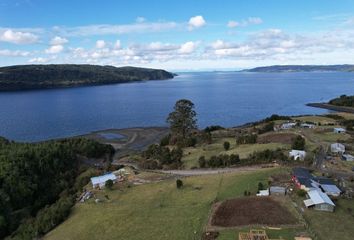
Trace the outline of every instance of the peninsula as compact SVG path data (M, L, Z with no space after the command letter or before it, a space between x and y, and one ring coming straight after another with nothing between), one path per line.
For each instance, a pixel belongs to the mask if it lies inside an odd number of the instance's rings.
M344 64L342 65L277 65L269 66L257 67L255 68L242 70L242 72L267 72L271 73L282 72L353 72L354 70L354 65Z
M136 81L159 80L164 80L173 78L175 74L159 69L154 69L131 67L118 67L110 66L88 65L64 64L53 64L51 65L22 65L3 67L0 68L0 91L11 91L37 89L44 89L70 87L96 85L124 83Z

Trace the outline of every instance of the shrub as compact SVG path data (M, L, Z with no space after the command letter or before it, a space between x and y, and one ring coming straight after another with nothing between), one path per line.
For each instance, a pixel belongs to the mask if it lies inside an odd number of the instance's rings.
M201 156L198 161L199 163L200 168L205 168L206 166L206 160L204 156Z
M105 187L110 190L112 189L114 183L113 182L111 179L107 180L105 183Z
M264 190L264 186L262 182L259 182L258 185L258 191L263 190Z
M305 140L302 136L298 135L293 141L292 145L292 149L299 150L304 150L305 148Z
M306 195L306 191L302 189L298 189L300 190L297 190L297 195L300 197L305 197Z
M183 187L183 181L179 179L177 179L176 182L176 187L179 189Z
M226 141L225 141L223 145L223 146L225 150L225 151L229 150L230 146L230 142Z

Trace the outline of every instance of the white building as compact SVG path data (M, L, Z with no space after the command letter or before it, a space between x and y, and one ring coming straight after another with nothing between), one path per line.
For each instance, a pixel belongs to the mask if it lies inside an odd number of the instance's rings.
M345 146L343 144L339 143L334 143L332 144L331 145L331 151L332 153L343 154L345 151Z
M343 160L346 161L354 161L354 156L349 154L343 154L342 157Z
M302 123L300 126L303 128L315 129L313 128L317 127L313 124L306 123Z
M334 133L344 133L347 131L343 128L334 128Z
M324 211L334 212L335 205L332 201L325 193L321 192L321 190L317 189L315 190L311 190L307 193L309 198L310 199L304 200L304 203L307 208L312 207L314 207L315 210Z
M293 159L295 160L304 160L306 156L306 152L301 150L293 150L289 152L289 157L295 158Z
M295 127L296 125L296 123L294 122L287 122L289 123L284 123L281 125L281 129L290 129Z
M265 189L267 190L260 190L259 193L256 194L256 196L269 196L269 189Z
M93 177L92 176L91 181L93 188L99 188L101 189L105 187L105 183L109 180L112 180L114 184L117 180L117 176L112 173L110 173L101 176Z

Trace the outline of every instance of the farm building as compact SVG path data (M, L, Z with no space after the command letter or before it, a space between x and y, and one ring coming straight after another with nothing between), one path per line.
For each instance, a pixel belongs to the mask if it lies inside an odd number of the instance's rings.
M292 178L292 180L299 189L304 189L302 190L308 191L313 187L311 183L311 181L313 178L313 177L309 171L308 169L299 167L293 169Z
M280 128L283 129L290 129L295 127L296 125L296 123L294 122L289 122L287 123L283 123Z
M105 187L105 183L109 180L111 180L115 183L117 181L117 177L113 173L109 173L101 176L93 177L92 176L91 181L93 188L100 188L100 189Z
M334 133L344 133L347 131L343 128L334 128Z
M256 194L256 196L269 196L269 189L265 189L267 190L260 190L259 193Z
M307 123L303 123L300 125L303 129L304 128L314 129L316 126L317 125Z
M343 154L345 151L345 146L343 144L339 143L334 143L332 144L331 145L331 151L332 153Z
M269 191L270 195L274 195L281 196L286 195L286 189L285 187L275 186L271 186L269 189Z
M301 150L293 150L289 152L289 157L293 158L295 160L304 160L306 156L306 152Z
M312 190L307 193L309 199L304 200L304 203L307 208L313 207L315 210L332 212L334 211L335 205L329 197L324 193L320 190L316 189L318 190Z
M341 192L341 191L335 184L333 180L323 177L315 177L313 181L313 186L320 189L329 196L337 197L340 196Z
M354 161L354 156L353 156L349 154L344 154L341 156L342 160L347 161Z

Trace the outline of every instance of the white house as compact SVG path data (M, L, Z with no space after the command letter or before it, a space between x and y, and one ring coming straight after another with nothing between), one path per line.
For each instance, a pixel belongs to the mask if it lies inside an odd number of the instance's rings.
M295 127L296 125L296 123L294 122L287 122L289 123L284 123L281 125L281 129L290 129Z
M315 129L313 128L317 127L313 124L306 123L302 123L300 126L303 128Z
M105 187L105 183L109 180L112 180L114 184L117 180L117 176L112 173L110 173L101 176L93 177L92 176L91 181L93 188L100 188L100 189Z
M293 159L295 160L304 160L306 156L306 152L301 150L293 150L289 152L289 157L295 158Z
M256 196L269 196L269 189L265 189L267 190L260 190L259 193L256 194Z
M347 131L343 128L334 128L334 133L344 133Z
M334 153L343 154L345 151L345 146L343 144L339 143L334 143L332 144L331 145L331 152Z

